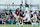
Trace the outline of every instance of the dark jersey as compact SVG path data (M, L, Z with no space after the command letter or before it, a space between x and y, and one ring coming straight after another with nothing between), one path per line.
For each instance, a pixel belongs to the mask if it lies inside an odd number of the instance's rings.
M24 13L22 12L18 15L20 15L20 17L25 17Z
M20 13L21 14L19 14L21 18L22 16L24 15Z

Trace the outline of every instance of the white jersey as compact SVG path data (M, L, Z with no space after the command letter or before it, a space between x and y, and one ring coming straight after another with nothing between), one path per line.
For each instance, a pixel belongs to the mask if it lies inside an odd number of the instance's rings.
M30 16L27 12L24 18L23 17L24 21L26 18L28 22L30 20Z

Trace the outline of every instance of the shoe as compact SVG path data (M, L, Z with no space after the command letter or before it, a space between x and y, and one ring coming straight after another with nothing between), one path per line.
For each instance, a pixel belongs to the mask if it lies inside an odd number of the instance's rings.
M20 24L23 25L23 24L24 23Z

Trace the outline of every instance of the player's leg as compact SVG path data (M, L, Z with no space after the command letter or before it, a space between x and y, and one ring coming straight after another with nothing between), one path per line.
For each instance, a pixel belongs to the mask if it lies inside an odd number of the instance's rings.
M19 19L19 26L23 25L23 20L21 16Z
M2 21L2 24L5 24L5 21Z
M19 20L17 18L16 20L16 25L20 24L19 23Z
M18 20L19 16L16 15L16 25L20 24L19 23L19 18Z
M23 25L23 17L22 20L22 24L20 25Z
M32 21L34 20L29 20L30 23L34 22Z
M20 18L16 19L16 25L19 25L19 19Z
M21 26L21 18L19 18L19 26Z
M32 26L33 27L35 26L33 25L38 25L38 22L34 20L33 19Z

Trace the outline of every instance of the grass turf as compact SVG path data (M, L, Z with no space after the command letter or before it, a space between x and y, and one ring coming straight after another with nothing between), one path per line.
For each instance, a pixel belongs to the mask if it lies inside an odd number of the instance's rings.
M0 24L0 27L32 27L32 25L25 25L21 26L17 25L13 25L7 24L8 25L4 24L6 25ZM40 25L34 25L34 27L40 27Z

